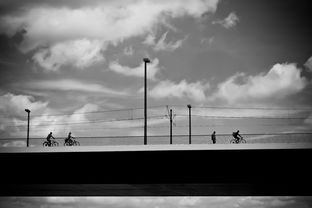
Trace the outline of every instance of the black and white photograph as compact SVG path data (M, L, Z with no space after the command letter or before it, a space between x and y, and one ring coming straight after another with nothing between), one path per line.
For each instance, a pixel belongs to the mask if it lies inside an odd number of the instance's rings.
M312 207L311 196L312 173L309 167L312 145L312 2L305 0L32 0L0 0L0 163L2 179L0 207L163 207Z

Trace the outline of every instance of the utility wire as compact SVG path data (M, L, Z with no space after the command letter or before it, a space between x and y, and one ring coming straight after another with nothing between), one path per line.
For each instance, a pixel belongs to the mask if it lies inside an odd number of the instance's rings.
M144 126L130 126L126 127L90 127L86 128L79 127L79 129L72 128L72 131L85 131L90 130L88 131L94 130L98 130L117 129L137 129L144 128ZM261 123L259 124L247 123L249 124L244 124L244 126L248 125L253 126L251 125L258 126L281 126L290 125L292 124L278 123L265 124ZM225 126L225 124L193 124L192 127L195 128L212 127L221 126ZM152 129L166 129L170 127L168 126L147 126L147 128ZM186 128L190 126L186 125L177 125L173 127L176 128ZM35 131L47 131L44 129L38 129ZM24 129L22 130L19 131L21 132L25 132L28 130ZM37 125L40 126L50 126L48 125ZM25 125L24 125L25 127L27 126Z
M192 116L199 117L217 118L222 119L240 119L244 118L253 119L312 119L311 117L264 117L248 116L216 116L200 115L192 114ZM181 114L176 116L184 117L188 117L188 115L185 115Z
M199 117L215 119L259 119L282 120L311 120L312 118L312 117L266 117L246 116L214 116L202 115L192 114L192 117ZM145 118L123 118L125 119L121 119L101 120L93 120L81 122L58 123L53 123L53 121L43 121L46 122L51 122L47 124L44 123L35 125L31 124L29 125L33 127L37 126L41 126L60 125L74 125L81 124L100 123L113 122L122 121L141 120ZM151 116L147 118L149 119L153 119L157 118L160 119L164 119L166 115L160 115L158 116ZM5 126L8 127L23 127L27 125L26 122L25 124L11 125ZM190 115L185 115L181 114L175 116L179 117L187 117Z
M312 108L308 107L304 108L297 108L295 107L291 108L287 108L269 107L239 107L221 106L192 106L192 108L205 109L231 109L248 110L284 110L286 111L295 110L312 111Z
M312 108L283 108L263 107L236 107L222 106L224 107L216 106L192 106L193 109L231 109L250 110L283 110L287 111L291 110L295 110L312 111ZM81 115L88 114L105 113L115 112L126 111L130 111L143 109L143 107L139 107L141 108L132 108L116 109L97 111L92 111L80 113L70 113L50 114L34 114L30 116L32 117L40 117L45 116L45 117L73 115ZM182 105L159 105L157 106L151 106L147 107L150 109L155 108L166 108L166 106L185 107L186 109L186 106Z
M33 127L38 126L42 126L59 125L69 125L84 124L97 123L114 122L126 121L137 120L141 120L145 118L129 118L127 119L120 119L104 120L88 121L82 122L78 122L62 123L45 124L31 125L29 126ZM165 117L163 116L151 116L147 118L150 119L162 119ZM8 126L6 127L18 127L25 126L26 124L24 125Z
M115 112L124 111L130 111L143 109L143 107L139 107L141 108L130 108L118 109L114 109L98 111L89 111L81 113L68 113L50 114L31 114L31 117L44 117L42 116L49 117L57 116L80 115L88 114L105 113ZM158 108L165 108L165 105L160 105L156 106L148 106L149 109ZM7 118L3 116L2 116L1 118Z
M32 117L50 116L56 116L73 115L80 115L89 114L106 113L115 112L126 111L130 111L144 109L141 107L139 108L130 108L118 109L114 109L98 111L92 111L80 113L75 113L59 114L40 114L42 115L38 114L32 115ZM150 109L155 108L159 108L164 107L166 106L151 106L147 107Z

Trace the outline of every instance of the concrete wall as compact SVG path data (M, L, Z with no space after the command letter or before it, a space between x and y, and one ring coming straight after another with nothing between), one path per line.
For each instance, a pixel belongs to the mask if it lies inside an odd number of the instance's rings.
M154 150L148 150L141 146L141 149L126 151L81 151L52 151L48 152L32 151L25 152L21 151L0 152L1 174L0 195L113 195L219 195L311 195L312 175L311 165L312 152L310 148L281 148L261 149L257 148L251 149L244 148L224 149L220 148L212 149L186 149L182 148L168 149L154 148Z

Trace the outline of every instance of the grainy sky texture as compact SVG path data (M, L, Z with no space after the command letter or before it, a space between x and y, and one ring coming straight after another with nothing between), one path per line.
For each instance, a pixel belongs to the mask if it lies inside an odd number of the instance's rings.
M173 208L177 207L182 208L186 207L191 208L195 207L198 208L206 208L204 207L217 208L221 207L224 208L287 208L299 207L310 208L312 205L311 197L4 197L0 199L0 204L2 207L13 208L64 208L70 208L74 207L79 208L84 208L88 207L93 208L107 207L114 208L147 208L145 207L154 208L162 207L167 208Z
M44 138L51 131L58 137L65 137L70 130L76 136L143 135L143 57L149 57L151 62L148 66L148 97L149 135L159 135L168 134L167 104L176 113L174 134L187 134L188 114L187 104L193 105L193 134L209 134L216 129L217 133L230 133L238 129L243 133L259 133L310 132L312 128L311 104L312 42L311 1L279 0L234 0L161 0L157 1L147 0L93 0L89 1L75 0L54 1L38 0L0 0L0 138L24 137L26 129L26 108L31 110L31 136ZM253 118L262 116L289 118L294 119L269 119ZM232 120L227 117L245 117ZM220 109L208 107L231 107ZM118 111L110 110L125 109Z

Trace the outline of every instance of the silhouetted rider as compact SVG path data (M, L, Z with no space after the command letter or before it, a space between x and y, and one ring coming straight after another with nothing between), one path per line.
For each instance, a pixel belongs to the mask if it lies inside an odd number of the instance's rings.
M69 132L68 136L65 140L66 143L70 143L72 141L72 137L73 139L75 138L71 136L71 132Z
M51 138L56 139L52 136L52 132L50 132L47 137L46 139L49 143L50 145L51 143Z
M235 131L237 132L233 132L233 134L232 134L235 139L236 139L236 143L238 143L241 138L242 140L242 136L239 134L239 130Z

